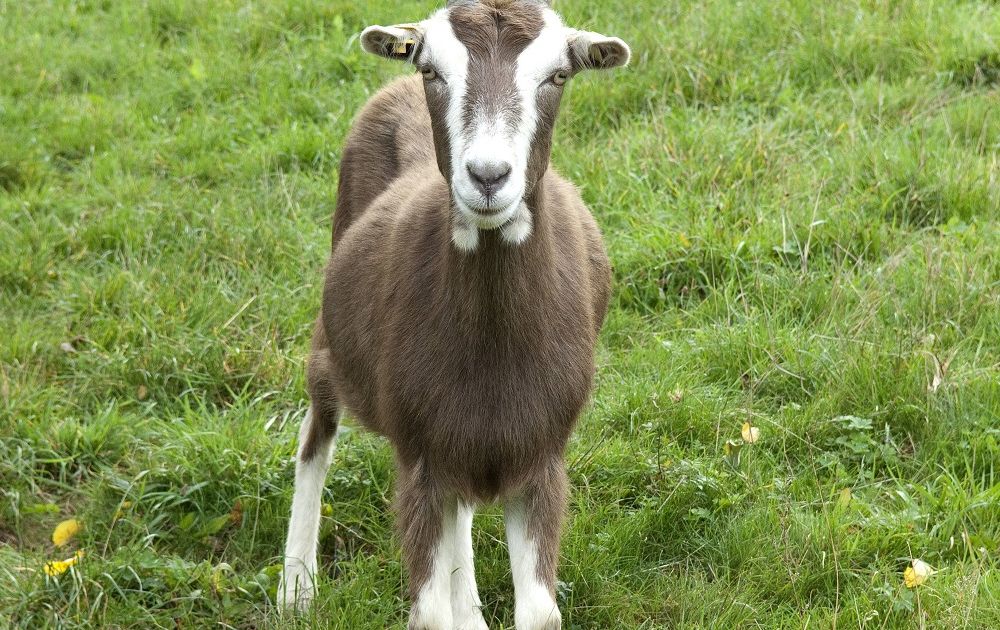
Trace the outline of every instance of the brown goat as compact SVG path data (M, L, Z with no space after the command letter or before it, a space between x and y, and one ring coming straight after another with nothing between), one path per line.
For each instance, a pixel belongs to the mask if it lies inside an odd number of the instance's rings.
M474 505L498 500L503 503L516 595L515 622L519 630L559 629L562 620L555 602L556 567L567 486L563 457L568 438L589 395L594 371L594 346L608 306L611 273L598 228L575 187L548 167L551 138L564 83L579 70L625 65L630 52L622 40L567 28L545 4L526 0L458 1L419 24L366 28L361 43L367 52L415 63L422 75L397 80L378 93L363 109L347 139L343 155L331 254L307 372L311 409L301 427L294 496L279 597L285 607L303 607L313 596L320 500L341 412L347 412L392 443L398 464L397 519L412 596L411 630L486 629L474 578L471 531Z

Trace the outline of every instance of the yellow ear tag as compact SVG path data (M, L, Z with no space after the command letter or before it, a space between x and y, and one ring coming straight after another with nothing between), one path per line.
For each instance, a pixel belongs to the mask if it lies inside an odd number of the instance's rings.
M397 54L409 54L409 52L415 44L415 40L411 38L407 39L397 43L394 52Z
M397 42L394 48L394 54L409 54L412 50L416 43L415 39L412 37L408 37L405 39ZM408 23L406 24L399 24L394 27L405 31L418 32L420 27L414 23Z

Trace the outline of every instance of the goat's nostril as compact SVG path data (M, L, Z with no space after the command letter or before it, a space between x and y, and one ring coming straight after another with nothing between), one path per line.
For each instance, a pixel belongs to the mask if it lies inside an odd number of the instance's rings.
M502 161L473 160L465 165L470 177L482 193L488 196L494 192L504 184L511 174L512 168L510 162Z

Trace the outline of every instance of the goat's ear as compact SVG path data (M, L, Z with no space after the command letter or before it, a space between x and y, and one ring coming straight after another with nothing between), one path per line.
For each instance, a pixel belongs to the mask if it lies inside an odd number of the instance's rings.
M597 33L586 31L573 30L569 34L568 39L571 61L576 72L588 69L610 69L627 65L631 55L630 47L622 40L616 37L610 37Z
M364 51L386 58L405 61L412 61L422 42L423 36L423 30L418 24L403 24L392 26L370 26L361 33L361 44Z

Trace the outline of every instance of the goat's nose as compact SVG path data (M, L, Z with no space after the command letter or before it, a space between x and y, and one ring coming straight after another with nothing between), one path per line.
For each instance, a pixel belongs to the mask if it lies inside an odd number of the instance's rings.
M489 197L502 187L510 177L512 168L510 163L506 161L478 160L473 160L466 163L466 169L475 185L485 196Z

